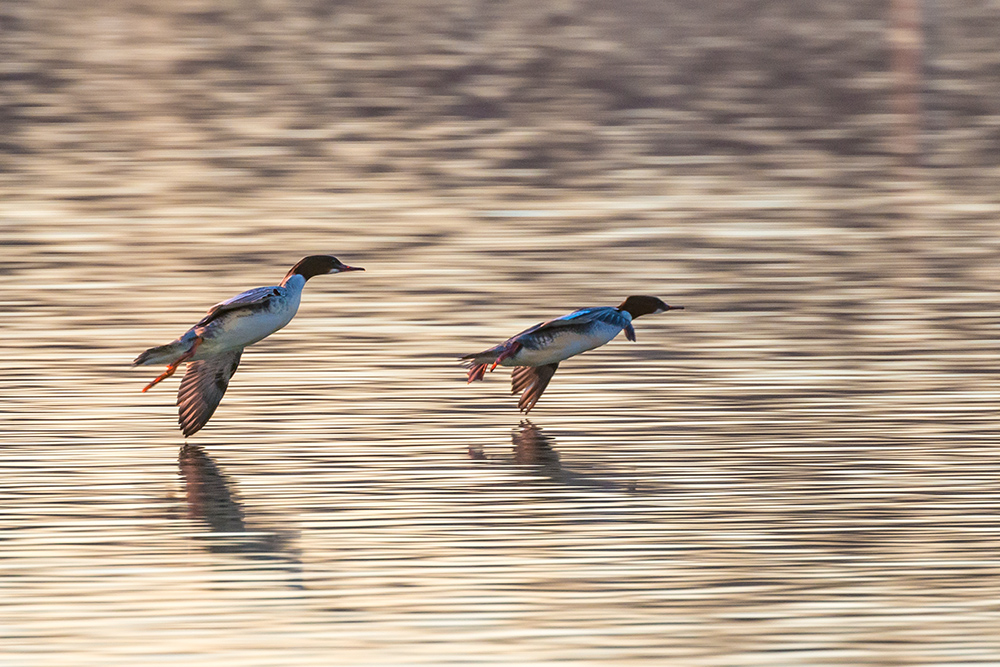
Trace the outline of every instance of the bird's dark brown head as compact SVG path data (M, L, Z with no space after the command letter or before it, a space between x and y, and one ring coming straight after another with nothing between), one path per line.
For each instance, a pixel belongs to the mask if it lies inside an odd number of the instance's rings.
M298 262L285 276L283 283L287 281L291 276L299 274L307 281L312 277L319 275L332 274L350 271L364 271L364 269L359 267L352 267L342 263L335 257L328 255L315 255L306 257Z
M644 315L660 313L670 310L683 309L683 307L677 306L669 306L657 297L634 295L629 297L617 308L621 311L629 312L633 320Z

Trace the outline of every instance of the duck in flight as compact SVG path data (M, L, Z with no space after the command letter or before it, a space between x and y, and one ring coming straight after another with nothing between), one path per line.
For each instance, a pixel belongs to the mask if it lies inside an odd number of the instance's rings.
M493 371L498 365L514 367L512 375L512 394L521 394L517 407L526 414L534 407L558 368L560 362L578 354L605 345L624 330L628 340L636 341L632 322L640 316L684 308L680 306L670 306L655 296L630 296L617 307L598 307L584 308L555 319L540 323L483 352L467 355L461 358L468 365L468 383L483 379L487 370Z
M171 343L146 350L134 360L133 366L167 364L167 369L144 388L143 393L175 373L180 364L187 362L187 369L178 393L179 425L185 437L194 434L206 424L218 406L239 363L244 348L263 339L287 325L296 314L305 284L313 276L365 270L359 267L351 267L328 255L312 255L304 258L291 268L279 285L252 289L213 306L203 318L183 335Z

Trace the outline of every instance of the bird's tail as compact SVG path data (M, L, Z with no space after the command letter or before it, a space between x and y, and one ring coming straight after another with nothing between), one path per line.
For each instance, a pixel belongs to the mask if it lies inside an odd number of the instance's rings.
M478 380L483 380L486 372L490 366L496 362L499 356L501 351L496 348L492 348L483 352L466 355L460 358L464 365L468 370L468 383Z
M478 354L474 354L466 355L460 358L464 365L468 370L468 382L470 383L474 381L483 379L488 367L495 359L495 354L492 358L485 356L485 352Z
M133 366L168 364L172 363L183 354L184 350L176 340L174 343L150 348L138 355L133 362Z
M466 355L460 358L468 369L468 383L478 380L482 380L487 370L492 371L503 360L517 353L521 347L521 343L508 341L478 353Z
M468 365L468 382L470 383L477 380L483 380L486 372L490 363L477 364L473 363Z
M148 365L173 364L190 350L196 336L191 331L169 344L153 347L148 349L137 356L133 362L133 366Z

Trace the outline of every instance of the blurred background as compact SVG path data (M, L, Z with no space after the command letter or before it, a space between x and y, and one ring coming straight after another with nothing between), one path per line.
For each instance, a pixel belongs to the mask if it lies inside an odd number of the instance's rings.
M86 189L90 198L69 200L75 209L142 212L180 200L216 204L225 197L253 205L277 192L328 196L345 191L414 192L459 198L551 197L553 189L623 195L660 195L683 190L674 179L707 173L789 186L870 187L892 181L890 155L915 148L898 137L900 128L920 124L919 162L939 167L934 180L965 190L991 191L998 165L997 12L992 3L926 1L804 3L787 1L705 7L701 2L516 2L270 2L86 3L14 1L2 8L3 155L6 186L25 195L43 185L68 195Z
M1000 123L1000 6L992 2L926 0L708 3L688 0L93 2L7 0L0 7L0 662L13 665L132 665L177 660L200 665L448 664L793 665L995 664L1000 651L1000 546L997 409ZM175 424L175 380L138 394L157 371L128 368L137 352L177 337L212 304L250 287L278 282L295 260L327 252L367 272L312 280L291 326L250 350L212 422L185 447ZM635 345L621 340L565 364L528 420L517 414L505 370L469 387L455 359L575 307L616 304L634 292L654 294L687 309L641 320Z

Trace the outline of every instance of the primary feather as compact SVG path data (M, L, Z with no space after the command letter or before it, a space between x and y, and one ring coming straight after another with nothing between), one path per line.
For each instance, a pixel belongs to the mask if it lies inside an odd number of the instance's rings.
M238 367L243 350L241 349L189 363L179 389L177 401L178 409L178 422L185 437L192 435L203 427L211 418L222 399L231 379Z
M512 373L512 395L522 394L518 403L519 410L527 414L534 406L542 395L558 368L559 364L555 363L549 365L534 367L515 367Z

